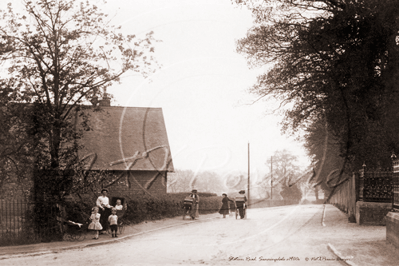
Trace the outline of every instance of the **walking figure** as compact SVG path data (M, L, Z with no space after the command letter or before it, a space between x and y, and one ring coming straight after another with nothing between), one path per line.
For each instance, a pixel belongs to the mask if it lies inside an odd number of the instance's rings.
M195 188L189 196L190 198L191 196L194 200L193 199L193 204L192 206L190 215L192 219L198 218L199 217L199 213L198 209L199 205L199 196L197 195L197 191Z
M246 191L243 190L239 191L239 193L240 195L235 197L235 206L239 211L240 218L243 219L245 216L245 211L247 199L245 195L244 196L245 192Z
M223 193L222 195L223 197L222 202L222 206L220 210L219 209L219 213L223 215L223 218L226 218L226 215L230 214L229 213L229 202L234 202L234 201L228 198L226 193Z

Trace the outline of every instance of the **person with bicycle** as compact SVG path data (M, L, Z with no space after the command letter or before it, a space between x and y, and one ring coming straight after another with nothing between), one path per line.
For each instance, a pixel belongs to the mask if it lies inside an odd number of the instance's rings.
M245 190L238 191L240 195L235 197L235 206L239 211L240 218L243 219L245 216L245 211L247 199L245 195Z
M195 189L193 189L191 195L190 193L189 197L193 198L193 204L192 206L190 215L193 220L197 217L197 218L199 217L199 213L198 209L199 205L199 196L197 194L197 190Z

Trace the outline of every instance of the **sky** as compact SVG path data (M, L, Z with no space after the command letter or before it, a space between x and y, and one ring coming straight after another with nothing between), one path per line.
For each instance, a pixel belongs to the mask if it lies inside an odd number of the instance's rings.
M154 31L154 38L163 41L156 44L155 55L162 68L146 80L138 74L128 73L123 76L120 84L116 84L107 90L114 97L111 104L117 106L156 107L162 108L175 169L190 169L194 171L237 172L247 173L248 167L248 142L250 146L250 167L252 175L262 176L269 171L269 166L264 163L275 151L285 149L298 156L302 167L306 167L309 163L301 144L281 133L279 123L283 117L271 114L271 110L277 107L279 103L260 101L252 104L257 96L248 94L247 89L256 82L256 77L267 68L250 69L243 55L236 53L236 41L245 36L252 23L251 13L246 9L235 6L228 0L112 0L105 4L99 0L89 0L111 16L113 24L122 26L122 33L133 34L143 38L150 31Z
M279 123L283 117L269 114L279 104L261 101L251 105L257 96L248 94L247 89L256 82L256 77L267 68L250 69L243 55L236 53L236 41L246 36L246 32L252 25L251 13L246 9L235 6L228 0L203 0L199 1L175 0L164 1L160 0L113 0L106 8L111 16L116 13L113 23L122 26L123 32L141 35L154 30L154 37L163 41L156 45L155 56L163 68L152 76L149 82L138 76L125 76L120 85L115 85L109 90L114 96L113 104L125 106L162 107L175 169L190 169L194 171L212 171L221 172L238 171L246 173L248 168L248 142L250 146L250 165L251 173L261 175L269 171L269 166L264 163L277 150L286 149L299 157L301 165L305 168L309 163L301 144L281 134Z

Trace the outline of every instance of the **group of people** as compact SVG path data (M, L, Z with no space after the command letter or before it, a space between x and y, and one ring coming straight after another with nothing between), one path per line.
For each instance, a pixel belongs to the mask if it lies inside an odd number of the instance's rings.
M89 225L88 229L95 231L95 235L93 239L98 239L100 234L104 233L110 226L112 237L117 237L118 219L117 210L123 210L123 206L121 201L119 198L116 202L116 204L114 207L110 205L109 198L107 197L108 191L107 189L101 189L101 195L97 198L96 205L92 208L92 212L90 218L91 222ZM245 195L245 191L242 190L238 192L240 195L235 197L235 201L228 198L226 193L223 193L222 206L218 213L223 214L223 219L230 213L229 202L233 202L238 210L241 219L245 218L245 211L247 199ZM187 209L191 212L189 214L193 220L194 219L199 216L198 205L199 207L199 197L196 190L194 189L189 196L185 199L185 203L190 203L187 205L191 206Z
M219 211L219 213L223 215L223 218L227 218L225 217L230 213L229 202L233 202L235 206L236 210L237 208L241 219L245 218L245 211L247 200L244 190L240 190L238 197L237 195L233 201L229 198L228 198L226 193L223 193L222 206ZM194 189L189 196L185 198L184 203L185 212L184 216L186 216L186 212L188 212L192 219L194 219L199 216L198 211L199 197L196 189Z
M124 209L121 201L119 198L116 202L116 204L114 207L109 204L109 198L107 197L108 191L107 189L102 189L101 194L98 198L96 202L96 206L93 207L90 218L91 222L88 227L89 230L95 231L95 235L93 239L98 239L100 233L103 234L110 226L112 237L117 237L118 222L118 218L117 211Z
M239 191L239 195L235 197L235 200L230 200L232 199L228 198L226 193L223 193L222 196L223 196L222 201L222 206L220 210L219 209L219 213L223 215L223 218L226 218L226 215L228 215L230 211L229 204L229 202L231 202L235 203L235 207L238 209L240 217L242 220L245 216L245 211L247 200L246 195L245 197L245 192L246 191L243 190Z

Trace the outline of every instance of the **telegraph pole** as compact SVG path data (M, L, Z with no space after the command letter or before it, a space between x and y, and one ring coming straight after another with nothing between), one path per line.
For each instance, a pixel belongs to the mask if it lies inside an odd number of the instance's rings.
M250 206L249 202L250 204L250 145L248 141L248 206Z
M273 174L272 169L273 171L272 166L272 160L273 156L271 156L271 201L272 199L272 194L273 180Z

